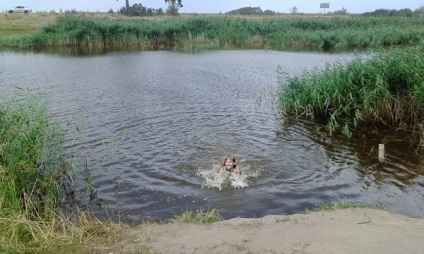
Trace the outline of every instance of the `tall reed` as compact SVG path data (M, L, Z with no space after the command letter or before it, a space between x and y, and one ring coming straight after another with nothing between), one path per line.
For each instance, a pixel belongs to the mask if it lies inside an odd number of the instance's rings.
M424 45L407 48L401 48L379 53L370 59L357 59L345 65L341 64L328 65L322 70L316 70L303 73L303 75L294 77L286 76L280 84L279 99L281 109L285 114L325 122L329 133L342 132L349 137L353 130L363 127L374 126L413 131L421 131L424 120Z
M0 252L20 252L23 245L36 248L39 243L37 239L41 236L41 232L53 227L56 217L58 204L64 193L63 185L66 178L70 176L70 167L64 161L62 157L62 148L63 136L58 125L48 120L46 108L39 98L33 98L22 101L15 97L1 103L0 108Z
M101 47L135 45L156 49L169 48L256 48L282 49L295 46L327 50L353 48L361 48L402 45L414 45L424 42L424 20L419 17L393 17L333 16L329 17L289 16L243 17L226 15L206 16L165 17L153 19L105 17L101 18L84 15L64 15L58 17L56 21L45 26L37 32L28 35L4 36L0 39L0 47L7 47L30 48L48 46L78 46Z

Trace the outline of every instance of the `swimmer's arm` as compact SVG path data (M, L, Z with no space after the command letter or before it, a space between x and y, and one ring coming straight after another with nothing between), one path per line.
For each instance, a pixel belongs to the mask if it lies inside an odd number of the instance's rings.
M237 166L234 170L234 173L238 176L242 175L241 174L241 169L238 167Z

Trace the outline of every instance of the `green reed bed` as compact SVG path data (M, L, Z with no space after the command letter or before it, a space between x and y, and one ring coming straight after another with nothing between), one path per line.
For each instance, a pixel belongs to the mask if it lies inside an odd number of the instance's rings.
M352 130L371 126L422 132L424 121L424 45L406 48L400 48L380 53L369 59L362 59L358 58L346 65L340 64L326 66L323 70L315 70L296 77L285 77L280 84L279 101L284 114L325 122L329 133L342 132L348 136L352 135Z
M0 252L31 252L30 250L42 248L40 238L48 239L55 226L56 214L59 200L63 195L63 180L65 174L69 176L69 167L63 162L61 145L64 138L57 125L49 121L46 115L46 109L38 99L34 98L23 101L11 99L0 104Z
M376 17L354 16L324 16L320 17L298 16L244 17L227 15L164 17L151 19L139 18L115 18L105 17L101 18L79 15L62 15L55 22L47 25L35 33L27 35L5 36L0 39L0 46L7 47L29 48L47 46L98 46L103 47L114 46L139 45L148 48L263 48L283 49L288 47L297 46L328 50L336 49L377 47L399 45L414 45L424 42L424 20L419 17Z

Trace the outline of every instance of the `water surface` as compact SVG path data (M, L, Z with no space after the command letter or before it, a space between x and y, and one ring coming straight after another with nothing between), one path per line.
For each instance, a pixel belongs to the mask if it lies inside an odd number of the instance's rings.
M424 217L424 172L421 157L404 142L405 136L387 143L387 162L381 165L376 158L376 147L387 137L392 137L393 133L354 138L348 141L339 137L332 137L316 131L316 124L294 119L281 120L274 108L278 78L277 67L292 75L322 67L327 63L345 62L353 58L353 54L302 53L254 50L212 51L196 53L162 51L156 52L106 52L102 55L27 53L0 52L0 87L3 97L14 91L42 94L47 99L51 117L64 122L68 132L66 147L68 153L76 156L75 163L83 166L78 173L78 192L76 198L78 204L90 207L101 218L112 217L131 222L146 219L166 219L185 210L205 210L217 208L223 217L260 217L270 214L292 214L340 200L357 202L416 217ZM214 187L208 183L208 173L218 168L226 154L235 155L240 161L247 187L240 188L225 184Z

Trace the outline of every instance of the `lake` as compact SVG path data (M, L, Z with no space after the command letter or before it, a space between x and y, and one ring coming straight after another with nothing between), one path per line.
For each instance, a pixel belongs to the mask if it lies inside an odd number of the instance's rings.
M321 68L328 64L347 62L356 56L350 53L287 52L260 50L230 50L222 51L187 52L165 51L124 51L87 53L83 52L58 53L54 52L0 52L0 98L4 98L15 92L22 95L37 93L47 100L50 117L61 122L67 132L65 148L73 163L78 166L76 182L77 191L73 201L78 205L89 208L101 219L116 218L126 222L136 222L144 220L163 220L185 211L210 210L216 208L225 219L235 217L260 217L271 214L291 214L339 201L355 202L415 217L424 217L424 166L421 154L408 146L407 137L396 137L396 133L374 133L356 136L350 140L317 132L317 124L296 119L282 119L277 112L276 92L281 71L293 75ZM239 182L229 179L219 179L216 173L226 155L234 155L239 161L243 177ZM387 157L385 164L377 160L378 144L385 141Z

